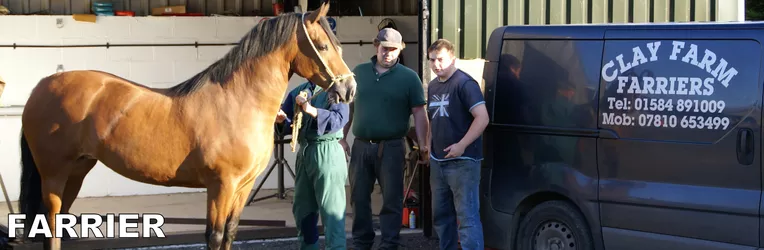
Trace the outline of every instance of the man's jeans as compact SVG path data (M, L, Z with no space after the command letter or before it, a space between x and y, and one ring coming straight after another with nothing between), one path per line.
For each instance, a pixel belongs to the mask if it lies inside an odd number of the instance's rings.
M467 159L457 159L445 161L438 161L430 159L430 183L432 192L433 226L439 238L441 250L454 250L458 248L457 242L461 241L461 247L466 250L484 249L482 226L479 214L479 187L481 166L480 162ZM458 221L458 235L457 232L457 219Z
M405 148L403 139L388 140L378 144L356 139L352 145L349 175L351 190L351 203L353 214L352 233L354 249L371 249L374 242L375 233L373 228L371 204L371 194L376 180L378 180L382 190L383 204L380 214L381 244L379 249L398 249L400 232L402 224L403 194L403 166L405 162ZM381 160L377 162L380 144L383 144Z

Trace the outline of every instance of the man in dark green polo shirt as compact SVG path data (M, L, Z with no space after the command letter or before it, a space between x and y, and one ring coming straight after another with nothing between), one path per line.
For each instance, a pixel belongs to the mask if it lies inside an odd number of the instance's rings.
M370 61L359 65L353 70L357 84L355 101L351 103L350 122L344 127L345 139L351 126L355 137L350 154L350 163L349 176L351 188L351 203L354 216L352 228L353 249L371 249L374 242L375 233L373 229L370 196L377 179L383 194L383 206L379 214L382 239L380 249L397 249L402 221L403 199L404 199L403 170L405 158L405 148L404 139L410 127L410 115L414 115L415 125L423 163L428 160L427 137L429 124L425 107L426 101L421 80L416 72L397 62L399 55L405 45L399 32L391 28L381 29L373 42L377 52ZM348 143L343 139L340 143L348 150Z

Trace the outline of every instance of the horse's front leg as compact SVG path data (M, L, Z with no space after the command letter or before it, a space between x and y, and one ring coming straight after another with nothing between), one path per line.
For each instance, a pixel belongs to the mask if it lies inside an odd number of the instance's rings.
M251 181L242 184L242 186L239 190L234 196L234 201L231 213L226 224L223 246L223 250L228 250L232 249L232 245L234 241L236 236L241 215L245 206L250 193L254 185L256 176L251 178Z
M207 196L208 204L206 233L207 249L212 250L217 250L222 249L224 239L226 223L231 210L235 189L229 180L218 178L220 182L212 185L208 185L207 190Z

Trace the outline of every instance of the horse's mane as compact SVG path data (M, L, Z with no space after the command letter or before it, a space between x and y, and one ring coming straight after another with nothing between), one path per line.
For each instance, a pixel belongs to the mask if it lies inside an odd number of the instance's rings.
M259 23L245 35L243 37L236 46L231 49L227 54L204 70L189 79L174 86L169 89L169 95L186 95L196 91L206 84L225 84L234 71L240 67L247 59L259 57L266 55L272 52L288 42L295 33L297 26L301 21L301 13L286 13ZM326 21L322 19L322 24Z

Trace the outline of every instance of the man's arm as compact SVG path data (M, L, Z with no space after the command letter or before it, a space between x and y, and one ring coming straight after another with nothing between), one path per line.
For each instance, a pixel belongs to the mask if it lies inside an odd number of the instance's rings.
M474 118L466 134L458 143L462 145L464 149L468 145L469 145L477 139L482 134L484 130L487 126L489 121L487 112L484 102L473 107L470 111Z
M424 94L424 88L421 80L416 74L412 74L409 92L409 104L412 108L411 111L413 115L419 148L421 154L420 163L427 163L427 159L429 158L430 143L429 134L430 126L426 108L427 100Z
M349 109L348 104L340 103L333 104L327 109L315 108L315 113L310 115L316 118L317 124L317 134L322 135L328 133L333 133L338 131L343 128L348 123L349 117Z
M420 105L412 108L412 112L414 117L415 127L420 152L422 153L421 160L423 161L429 157L430 142L429 141L429 133L430 127L425 105Z
M428 127L427 132L427 146L428 152L429 154L429 150L433 147L431 146L432 142L432 138L431 127Z
M449 146L446 150L450 152L446 156L446 158L458 157L464 153L464 149L478 138L483 132L489 121L484 99L481 91L477 82L469 81L463 84L460 93L460 97L464 102L464 104L469 105L469 110L473 117L474 118L467 132L460 141L453 145Z
M348 104L349 104L349 111L348 120L346 124L343 129L343 138L340 142L343 144L343 148L347 146L346 138L347 138L348 133L352 127L352 124L354 116L354 101L356 100L350 100ZM359 76L359 69L360 65L358 65L351 71L357 76ZM346 151L349 151L349 148L345 148ZM358 87L356 87L357 91Z
M421 147L425 147L428 145L427 140L428 139L429 123L426 112L425 105L420 105L422 106L417 106L412 108L411 110L413 114L414 118L416 132L417 136L418 144Z
M291 135L292 130L291 129L292 120L291 120L294 115L294 97L291 93L287 95L285 100L280 107L282 111L286 114L287 118L281 123L276 125L277 133L283 135Z
M343 141L345 137L346 139L347 137L347 135L350 130L350 129L352 126L353 117L354 109L354 102L350 102L348 106L349 106L349 111L347 123L344 125L343 132Z
M342 146L344 151L345 151L346 158L349 162L350 151L350 147L346 139L349 131L352 125L354 107L354 103L355 102L351 101L348 106L349 112L348 110L347 121L343 128L343 135L342 139L339 140L339 144Z

